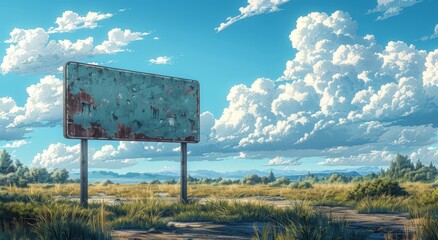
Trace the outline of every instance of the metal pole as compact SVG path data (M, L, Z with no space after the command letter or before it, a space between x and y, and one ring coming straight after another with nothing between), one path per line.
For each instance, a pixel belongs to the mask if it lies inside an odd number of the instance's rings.
M180 182L181 188L180 195L181 193L180 200L181 202L185 203L189 202L187 200L187 143L181 143L181 165Z
M80 205L84 207L88 207L88 140L86 139L81 139L81 146L80 167Z

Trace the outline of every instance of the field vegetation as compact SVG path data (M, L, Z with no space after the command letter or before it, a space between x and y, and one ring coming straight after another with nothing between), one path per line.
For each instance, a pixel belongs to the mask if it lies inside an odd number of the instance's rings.
M0 189L0 239L111 239L111 231L118 229L141 229L145 231L166 229L168 221L179 221L183 222L200 221L223 223L254 222L268 223L263 227L254 231L253 239L363 239L367 236L351 230L347 221L317 211L317 206L347 206L355 209L360 213L409 213L411 220L411 228L415 228L415 234L406 233L406 239L438 239L438 190L436 180L437 171L434 165L424 166L419 162L415 164L405 157L398 154L387 170L382 170L380 174L373 174L357 178L348 177L336 173L326 177L319 178L310 173L297 181L291 181L285 177L276 178L272 172L267 176L250 175L240 180L221 179L197 179L191 177L188 189L190 203L184 204L177 201L179 194L179 186L176 181L142 183L119 185L109 180L89 185L89 196L112 196L119 201L108 202L102 201L90 203L88 208L83 209L75 199L79 194L79 185L66 180L61 183L53 180L56 175L52 171L52 180L41 183L25 180L27 184L4 184ZM4 151L2 156L8 160L9 166L3 161L0 166L3 175L15 174L21 166L12 163ZM278 197L289 200L290 204L281 208L264 201L267 197ZM385 237L391 239L389 232Z

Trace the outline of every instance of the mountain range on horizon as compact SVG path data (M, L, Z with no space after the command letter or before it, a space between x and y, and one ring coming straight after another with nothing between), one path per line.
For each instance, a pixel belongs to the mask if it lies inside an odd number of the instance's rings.
M110 180L114 182L127 184L132 183L136 183L144 181L160 180L161 181L175 179L179 179L179 171L147 172L139 173L141 172L130 172L123 174L110 171L89 171L88 177L90 182L99 182L105 180ZM261 176L267 176L272 169L267 170L241 170L229 172L221 172L210 170L202 170L188 171L188 175L189 175L195 178L218 178L220 177L230 179L241 179L248 175L253 174ZM361 168L349 169L325 170L310 172L319 177L327 176L334 173L339 173L348 176L364 176L372 173L376 173L380 171L380 167L359 167ZM300 170L301 171L293 170L272 170L276 177L286 177L292 180L295 180L302 176L308 175L308 171ZM70 173L70 179L79 179L79 173Z

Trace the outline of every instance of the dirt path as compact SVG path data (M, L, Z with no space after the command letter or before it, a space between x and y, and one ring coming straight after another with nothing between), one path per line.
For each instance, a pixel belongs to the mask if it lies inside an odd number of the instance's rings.
M169 222L167 231L159 232L153 230L148 232L132 230L116 231L113 232L113 238L121 240L158 239L198 239L202 240L213 239L220 239L227 240L225 239L236 240L251 239L254 233L254 223L223 224L219 224L208 222L193 222L187 223L173 222ZM263 227L263 223L259 223L257 227L261 228Z
M133 230L114 231L113 234L114 239L126 240L151 239L250 239L254 234L254 223L220 224L206 222L193 222L187 223L173 222L169 222L167 229L163 232L159 232L153 229L149 231ZM315 206L314 209L331 215L336 219L341 219L349 222L349 229L371 240L385 239L385 233L392 233L393 239L403 239L403 235L407 233L412 235L411 221L408 214L360 214L354 209L347 207L339 207ZM234 198L195 198L191 200L200 203L217 200L246 202L251 201L257 201L283 208L290 206L298 202L280 197L270 197L258 196L260 197ZM115 204L129 201L127 200L101 194L90 198L91 201L99 202L103 201L110 204ZM179 200L174 197L170 197L167 193L155 197L161 200L175 202ZM259 230L264 224L258 223Z
M345 207L338 207L316 206L315 210L330 214L336 219L341 219L345 220L349 222L349 227L352 231L366 233L368 239L385 239L385 233L392 233L394 239L403 239L403 236L405 233L412 234L414 230L411 226L411 220L408 220L409 214L405 213L399 214L363 214L357 213L357 211L351 208Z

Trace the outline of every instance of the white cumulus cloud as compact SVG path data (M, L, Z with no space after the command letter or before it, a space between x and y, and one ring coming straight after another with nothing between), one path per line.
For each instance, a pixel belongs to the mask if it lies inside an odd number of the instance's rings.
M271 164L294 164L298 158L305 162L305 157L321 157L325 159L322 164L351 166L374 165L381 166L388 165L395 153L410 154L418 153L414 156L434 156L434 150L427 148L436 143L438 106L438 49L428 52L417 48L402 41L395 41L379 44L373 35L360 36L357 32L358 25L347 12L337 11L330 15L325 13L311 13L298 19L295 27L289 36L293 47L298 52L287 62L283 75L277 81L260 77L249 85L240 84L232 87L227 97L228 105L217 119L209 112L201 113L201 142L197 144L190 144L191 159L218 160L228 158L271 159ZM177 144L122 142L116 146L107 145L93 153L93 159L99 161L136 161L146 156L156 159L165 156L179 156L173 149L179 149ZM17 108L20 114L24 109Z
M96 54L106 54L115 53L123 51L125 51L124 47L128 45L129 43L133 41L142 40L144 35L145 36L149 34L148 32L132 32L131 30L127 29L123 30L119 28L114 28L108 32L108 40L106 40L101 44L96 46L95 49Z
M151 64L164 65L171 64L172 62L172 57L164 56L160 56L154 59L150 59L148 62Z
M6 145L1 146L1 148L19 148L23 146L31 143L30 141L22 140L16 140L18 141L14 141L10 143L4 144Z
M16 116L13 123L12 122L11 127L24 126L52 126L60 124L62 119L63 95L63 81L52 75L49 75L42 78L39 83L32 85L27 88L28 97L24 109L25 109L24 113Z
M69 32L85 28L92 29L98 27L97 22L106 19L111 18L113 15L109 13L89 12L84 16L80 16L80 15L72 11L64 11L62 16L57 18L55 22L58 26L49 28L48 33L65 32Z
M10 34L10 39L5 42L10 44L7 49L1 65L1 70L3 74L12 72L19 73L36 73L55 72L57 68L69 60L79 60L93 55L93 38L89 37L85 39L80 39L75 42L68 40L50 40L49 34L41 28L31 29L28 30L15 28Z
M278 156L273 159L269 160L267 165L270 166L284 166L299 165L302 163L297 160L299 159L286 159L282 157Z
M390 42L383 46L377 43L373 35L361 36L357 34L357 23L345 12L337 11L330 15L323 13L311 13L298 19L296 27L290 34L292 45L297 51L295 57L287 62L284 74L278 81L266 79L257 79L251 86L237 85L232 88L227 98L229 105L216 122L212 130L217 141L235 151L271 151L305 150L298 155L288 155L293 157L320 156L330 159L326 164L369 164L374 161L363 161L371 153L376 158L382 158L378 153L385 151L394 153L411 151L425 145L433 143L436 131L433 126L438 123L435 117L438 112L437 106L433 101L438 92L438 79L434 73L438 67L437 49L429 53L400 41ZM353 157L345 157L349 151L354 151ZM331 152L326 149L344 149L337 152Z
M434 29L433 33L429 36L424 36L420 39L424 41L427 40L433 39L438 37L438 24L436 24L434 28Z
M118 28L113 29L108 32L108 40L103 41L100 45L95 46L93 37L72 41L67 39L54 41L50 39L50 35L43 28L29 29L21 29L15 28L10 34L10 39L5 42L10 44L8 48L1 64L1 71L3 74L12 73L49 73L56 72L58 68L68 61L78 61L85 58L92 57L97 55L108 54L124 51L126 46L131 42L143 39L142 37L149 33L133 32L128 29L122 30Z
M74 169L80 169L80 144L69 146L62 143L57 143L55 144L51 144L41 153L36 154L31 164L33 166L40 167L44 167L50 169L61 168L65 168L69 170ZM117 169L132 166L138 163L134 160L102 160L93 158L96 149L90 148L88 149L90 158L88 162L89 168L100 168Z
M239 9L240 13L238 16L232 17L227 17L226 22L220 23L220 25L215 29L218 33L236 22L252 16L261 14L266 13L275 12L280 10L280 5L281 5L289 1L290 0L248 0L248 5L244 7L240 7Z
M377 0L377 4L376 8L373 9L368 11L368 13L379 13L383 14L379 16L378 15L377 20L382 20L395 16L399 15L404 9L412 6L416 4L421 2L421 0Z
M24 113L24 108L18 106L13 98L9 97L1 97L0 100L0 140L20 140L24 138L25 134L31 131L30 129L21 127L13 128L9 127L13 122L16 117Z

